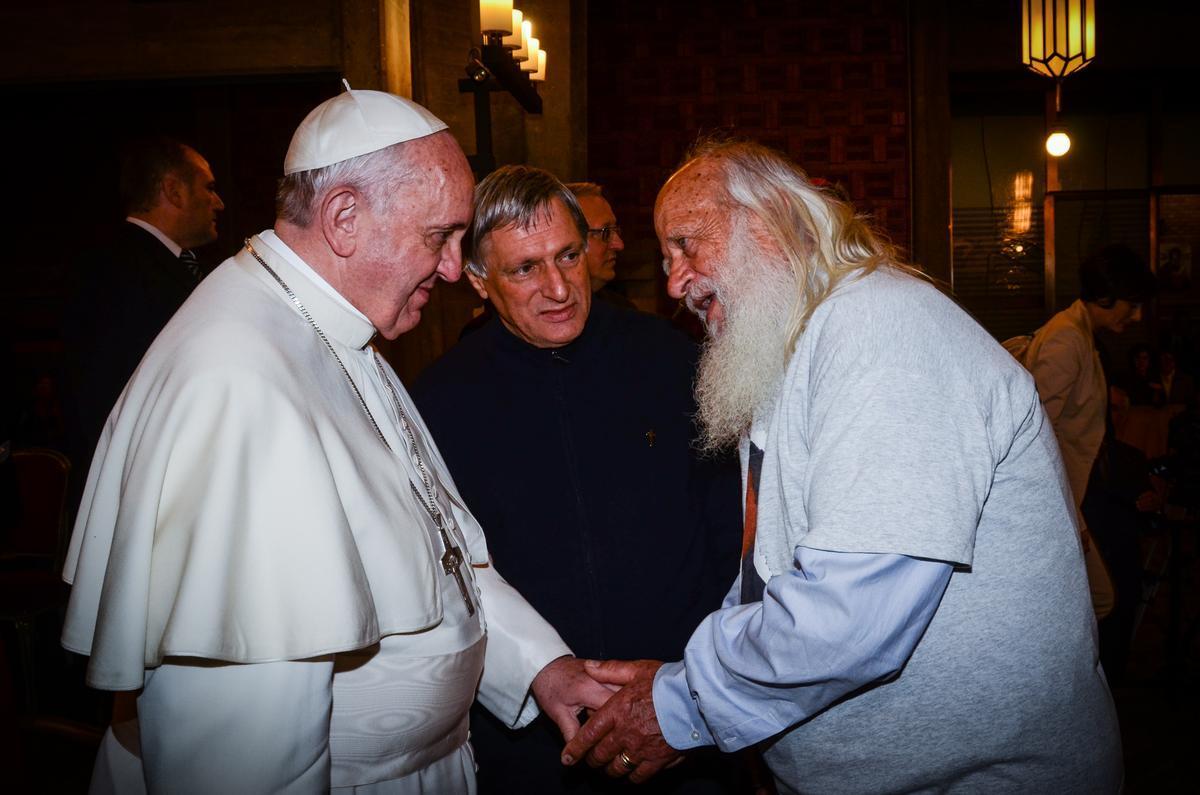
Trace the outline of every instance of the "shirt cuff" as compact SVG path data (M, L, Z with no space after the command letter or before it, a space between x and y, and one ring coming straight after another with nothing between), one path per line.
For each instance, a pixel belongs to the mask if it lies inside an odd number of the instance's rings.
M691 690L687 680L685 664L681 661L663 664L656 674L652 692L655 711L665 740L676 750L686 750L705 745L712 745L714 740L700 712L695 694Z

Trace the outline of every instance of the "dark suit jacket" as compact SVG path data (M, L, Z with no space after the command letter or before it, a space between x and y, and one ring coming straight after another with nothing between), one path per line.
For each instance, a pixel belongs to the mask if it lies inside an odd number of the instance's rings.
M76 262L65 309L63 334L68 394L71 411L74 469L80 479L85 477L94 448L110 410L152 341L198 283L183 263L152 234L127 221L116 230L111 240L97 250L88 252Z

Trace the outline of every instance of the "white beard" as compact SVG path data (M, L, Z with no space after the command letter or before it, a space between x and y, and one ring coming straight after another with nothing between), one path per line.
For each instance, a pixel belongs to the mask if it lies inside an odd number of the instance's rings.
M786 363L787 330L797 289L793 275L786 262L772 260L739 229L732 238L725 261L714 266L714 277L703 287L713 290L723 310L723 319L716 328L706 322L710 334L701 351L696 389L701 436L699 441L702 452L715 452L736 444L741 434L747 431L756 412L769 404L782 382Z

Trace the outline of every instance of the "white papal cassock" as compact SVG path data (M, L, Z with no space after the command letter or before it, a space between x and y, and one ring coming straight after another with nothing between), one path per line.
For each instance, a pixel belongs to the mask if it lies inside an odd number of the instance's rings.
M86 681L97 689L144 690L138 699L139 724L117 726L105 736L93 788L145 783L150 790L207 792L322 791L332 786L391 792L473 792L473 765L467 740L467 709L474 696L511 726L525 725L537 712L528 690L537 671L569 650L551 627L490 567L482 531L463 503L432 440L391 368L375 364L370 323L269 230L249 244L289 287L330 341L388 442L382 444L347 379L316 332L266 269L245 249L220 266L201 284L152 345L112 411L92 465L63 575L73 586L63 637L64 647L91 657ZM442 539L409 484L422 482L384 378L389 380L410 423L421 460L436 474L439 509L455 519L450 535L469 563L461 567L477 612L470 616L455 581L441 571Z

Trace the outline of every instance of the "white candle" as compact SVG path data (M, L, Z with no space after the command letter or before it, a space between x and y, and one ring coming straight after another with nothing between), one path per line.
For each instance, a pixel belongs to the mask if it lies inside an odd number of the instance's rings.
M480 0L480 10L481 28L484 34L500 34L507 35L513 33L510 29L512 21L512 0Z
M539 39L531 36L528 40L528 47L529 59L521 63L521 70L527 72L533 72L537 70L538 61L537 56L540 44Z
M537 54L538 56L538 67L536 72L530 75L530 79L534 81L545 81L546 61L546 50L539 49Z
M503 38L503 45L507 48L515 50L519 50L522 43L522 30L523 12L514 9L512 12L512 34Z
M521 36L520 47L513 54L513 59L519 62L527 60L529 56L529 50L528 43L532 33L532 22L528 19L524 19L521 25Z

